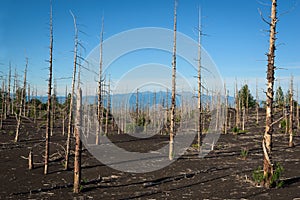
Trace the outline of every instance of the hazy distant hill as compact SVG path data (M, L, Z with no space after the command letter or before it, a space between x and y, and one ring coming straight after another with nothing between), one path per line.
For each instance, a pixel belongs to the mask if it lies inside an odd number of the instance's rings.
M138 95L139 104L144 106L148 105L152 106L154 103L159 104L166 106L167 104L171 106L171 94L170 92L160 91L155 93L153 92L146 91L144 92L139 92ZM111 97L111 101L114 102L120 102L124 101L129 102L131 106L132 106L136 104L136 93L128 93L124 94L112 94ZM176 97L177 104L180 105L181 101L181 95L184 95L185 98L196 98L197 94L193 95L193 94L189 92L185 92L183 93L179 93ZM82 101L83 103L87 102L90 104L96 103L97 101L97 96L84 96ZM206 95L202 95L202 101L204 104L208 101L211 101L212 97ZM229 96L228 101L229 105L234 105L234 97ZM65 102L65 97L61 96L57 96L58 102L62 103ZM43 103L47 103L47 98L48 97L44 96L42 97L38 97ZM105 106L107 102L107 97L105 96L103 101ZM168 99L168 102L165 100Z

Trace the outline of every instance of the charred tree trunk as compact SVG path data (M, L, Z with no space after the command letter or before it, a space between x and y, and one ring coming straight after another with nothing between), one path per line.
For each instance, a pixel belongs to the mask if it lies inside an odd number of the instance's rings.
M198 119L198 124L197 133L198 131L197 137L198 147L198 151L199 153L202 145L202 129L203 131L202 122L202 98L201 100L202 92L201 67L201 36L202 32L201 23L200 9L199 8L198 17L198 97L197 95L198 101L198 110L199 114Z
M96 133L96 145L100 144L99 143L99 135L101 135L103 130L102 131L103 117L103 99L102 95L103 81L102 70L103 72L103 41L104 23L104 18L102 18L102 26L100 36L100 58L99 69L99 73L98 92L98 100L97 111L98 123L99 123L97 127L98 127L98 129Z
M81 114L82 110L82 92L80 88L78 88L76 112L75 129L75 140L76 138L74 165L74 184L73 191L74 193L78 193L80 192L81 172L81 157L82 145L80 137L81 137L81 128L82 118Z
M175 130L175 118L176 100L176 41L177 23L177 15L176 11L177 5L177 1L175 0L174 9L174 33L173 50L172 69L172 87L171 106L171 113L170 132L169 151L169 160L173 160L174 154L174 137L176 133Z
M46 129L45 144L45 148L44 167L44 174L47 174L48 172L49 153L49 143L50 139L51 123L51 99L52 81L52 71L53 57L52 59L53 51L53 33L52 14L52 3L51 1L50 10L50 44L49 49L50 49L49 68L49 72L48 87L48 91L47 96L48 94L47 107L47 118Z
M68 133L67 137L66 146L65 165L65 170L67 170L69 165L69 159L70 145L70 141L72 129L73 113L73 104L74 92L76 75L77 63L78 37L78 31L76 21L76 19L72 12L71 13L71 14L73 18L75 31L74 46L74 64L73 68L72 85L71 94L69 112L68 129Z
M269 51L267 55L268 59L267 72L267 80L266 103L266 122L265 131L262 143L262 145L264 156L263 168L264 174L264 178L263 183L265 187L270 187L273 174L272 149L272 145L273 123L273 107L274 85L275 57L275 48L276 34L276 30L277 16L276 18L277 10L277 0L272 0L271 17L271 22L269 23L270 27L269 46Z

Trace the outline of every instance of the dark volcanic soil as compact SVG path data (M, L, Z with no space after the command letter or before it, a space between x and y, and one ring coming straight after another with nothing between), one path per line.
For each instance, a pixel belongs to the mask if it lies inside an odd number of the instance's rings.
M261 144L264 120L261 115L260 124L256 125L254 121L250 119L246 125L246 133L235 135L231 133L221 136L214 148L205 158L198 158L196 150L191 147L188 152L172 164L160 170L144 174L128 173L115 170L100 163L87 150L83 150L82 163L82 193L78 195L72 194L73 170L63 171L64 149L66 136L62 136L60 127L56 127L51 138L51 162L48 175L43 175L43 162L44 136L45 130L42 126L38 129L34 123L25 119L21 131L20 142L13 143L16 120L11 117L4 121L4 128L0 134L0 199L123 199L291 199L300 198L300 137L295 135L295 148L288 148L288 135L283 134L276 125L273 148L273 160L280 163L284 169L281 179L284 180L284 186L280 188L267 189L255 186L252 182L252 173L258 166L262 166L262 155ZM150 139L134 139L127 135L115 135L109 137L120 146L132 151L144 152L153 144L167 144L168 136L156 136ZM28 162L26 158L31 148L33 152L35 168L31 170L27 170ZM244 160L241 155L242 148L250 151Z

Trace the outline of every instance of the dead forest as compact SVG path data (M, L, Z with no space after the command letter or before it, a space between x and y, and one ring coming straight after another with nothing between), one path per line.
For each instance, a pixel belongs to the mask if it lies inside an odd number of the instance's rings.
M266 54L266 78L265 99L259 99L257 84L256 91L250 91L248 83L235 82L234 94L230 94L225 82L221 91L206 91L204 71L201 61L201 43L206 37L202 31L200 11L199 18L194 20L198 27L197 38L198 50L196 80L197 78L197 90L185 97L181 93L177 80L177 5L175 0L173 15L173 37L170 80L172 87L162 91L143 92L138 88L130 96L129 103L119 100L117 106L112 88L110 75L105 73L103 66L105 31L104 18L102 18L99 45L99 59L95 92L93 96L85 95L81 77L85 72L85 59L81 56L82 47L76 14L71 12L74 35L73 63L70 63L71 84L66 87L64 96L57 96L58 85L52 75L56 66L53 63L53 51L56 51L55 42L55 23L53 19L54 11L50 2L48 56L46 54L48 79L44 83L48 89L43 96L38 96L38 91L27 77L30 66L28 60L35 58L25 58L24 69L22 73L13 68L13 61L5 65L7 75L1 72L0 103L0 168L1 174L0 199L163 199L295 199L300 198L299 148L300 142L299 131L300 127L298 93L298 88L292 75L288 81L289 88L285 88L279 84L275 84L277 24L278 20L277 9L277 0L271 0L272 4L268 19L263 18L268 28L268 47ZM98 160L88 147L105 149L108 144L104 141L104 137L109 139L116 146L129 152L154 153L165 147L164 155L169 164L161 169L151 171L147 173L132 173L116 169ZM186 126L194 133L191 142L188 146L178 147L180 141L188 135ZM217 141L207 141L211 132L220 134ZM134 169L148 167L137 159ZM140 133L153 136L137 138L133 136ZM178 148L185 149L184 153L178 155ZM112 156L111 163L116 162ZM205 156L200 157L206 151Z

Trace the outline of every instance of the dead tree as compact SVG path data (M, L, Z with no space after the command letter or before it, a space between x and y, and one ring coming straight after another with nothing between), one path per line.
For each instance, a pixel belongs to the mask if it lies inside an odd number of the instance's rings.
M44 174L47 174L48 172L49 153L50 150L49 149L50 133L51 129L51 99L52 81L52 72L53 56L52 58L53 52L53 33L52 14L52 3L50 0L50 42L49 51L50 55L49 60L49 76L48 83L47 102L47 116L46 129L45 144L45 148L44 167Z
M4 101L5 95L5 88L4 90L5 86L5 82L3 79L2 86L2 87L0 91L1 91L1 106L0 121L0 131L3 127L3 122L4 116L5 114L4 109L5 99Z
M66 146L65 164L65 170L69 169L68 168L69 162L70 142L70 139L72 130L73 112L72 113L73 107L73 101L75 84L77 65L77 60L78 42L78 31L76 21L76 19L73 13L71 12L70 12L73 18L75 32L74 45L74 64L73 68L72 85L71 94L69 112L68 131L67 139L66 144L67 148Z
M22 89L21 90L21 97L19 107L19 112L17 116L17 124L15 137L14 142L18 142L19 138L19 134L21 123L21 119L22 119L21 117L24 104L25 100L24 101L25 95L24 96L26 89L25 90L26 85L26 77L28 64L28 60L26 57L26 62L24 76L24 84Z
M266 123L264 136L262 142L262 146L264 155L264 159L263 166L264 176L263 185L266 187L270 187L271 185L273 173L272 148L273 121L273 105L274 87L275 55L275 43L276 39L277 7L277 0L272 0L271 15L271 22L266 22L270 25L269 46L269 51L267 55L268 60L267 71L267 80L266 103Z
M34 168L33 158L33 154L31 150L30 150L28 158L28 169L30 170Z
M16 104L20 103L19 102L19 97L16 93L19 87L18 82L18 74L16 69L15 67L14 78L13 93L12 92L13 96L13 99L15 99L11 101L12 103L12 113L15 114L17 109L18 109Z
M62 134L64 137L65 133L65 122L67 114L68 102L68 96L67 87L66 85L65 92L65 104L67 104L63 107L62 112Z
M225 96L224 94L225 100L225 111L224 115L225 114L224 129L224 134L227 134L228 124L228 120L231 120L229 119L228 118L228 110L229 110L228 106L229 108L228 103L228 92L226 88L226 84L224 82Z
M107 95L107 103L106 114L105 129L105 133L107 136L108 132L108 124L109 120L110 106L111 106L110 103L110 83L111 85L110 80L109 78L108 88Z
M299 100L298 91L298 84L297 86L297 95L296 100L297 98L296 103L297 101L296 112L296 118L297 124L297 128L298 130L300 126L299 117L299 103L298 98Z
M246 111L246 105L245 104L247 103L244 102L244 98L240 97L242 106L241 107L242 111L241 115L242 113L242 128L243 132L245 129L245 125Z
M37 89L36 87L35 94L34 107L34 123L36 123L37 117Z
M240 101L238 89L237 82L236 80L235 89L235 96L236 112L236 118L235 125L238 129L240 126Z
M293 77L291 77L290 89L289 94L289 109L290 107L289 116L289 147L294 147L293 138L293 134L294 126L293 128L294 116L294 107L293 103L294 105L293 98Z
M135 115L135 126L137 127L138 126L139 118L139 90L137 87L136 94L136 100Z
M176 133L175 130L175 122L176 96L176 41L177 23L177 12L176 14L177 1L175 0L174 7L174 32L173 49L172 68L172 87L171 106L171 115L170 120L171 118L170 127L170 132L169 151L169 160L173 160L174 154L174 137Z
M26 86L27 72L28 62L28 58L26 58L26 65L24 73L24 77L23 88L23 92L22 97L21 97L23 102L22 103L23 109L22 107L23 111L23 115L25 118L26 114Z
M3 91L2 106L3 111L2 114L4 119L6 119L7 107L7 102L6 104L7 98L7 91L5 83L5 78L3 81L3 88L2 86Z
M30 114L31 106L30 99L31 101L31 92L30 94L31 90L30 88L31 86L28 82L27 86L28 84L28 89L27 96L28 94L27 107L26 116L29 117L30 117L29 114Z
M284 114L288 112L289 96L288 98L289 94L288 92L288 95L284 97L285 106L283 108L283 113L285 117L285 124L286 122L285 129L285 134L288 134L289 125L288 122L289 124L288 118L288 114Z
M56 108L57 98L56 100L57 90L57 86L56 79L54 79L53 94L51 97L52 98L51 103L51 119L50 126L51 124L50 129L50 135L53 136L53 132L55 121L56 115L55 117Z
M103 114L103 99L102 94L103 82L104 82L102 74L103 68L103 41L104 23L104 18L102 18L102 26L100 36L100 55L99 68L99 72L98 91L98 100L97 111L98 123L99 123L97 132L96 133L96 145L100 144L99 143L99 135L103 134L102 133Z
M202 122L202 101L201 97L202 93L202 86L201 67L202 69L201 62L201 37L202 33L201 20L200 10L199 8L198 15L198 97L197 95L198 101L198 113L199 111L198 118L197 137L198 147L198 151L199 153L201 148L202 142L202 129L203 131Z
M256 80L256 123L258 126L259 120L259 102L258 91L258 87L257 78Z
M11 88L11 62L9 62L9 70L8 79L8 83L7 98L7 111L6 115L9 116L11 113L11 109L10 100L11 102L10 96L11 90L10 92Z
M75 138L76 142L75 147L74 168L74 183L73 192L75 193L79 193L81 188L80 189L81 175L81 159L82 143L80 138L81 136L81 132L82 114L81 116L82 110L82 92L80 88L78 88L76 107L76 111L75 128Z

